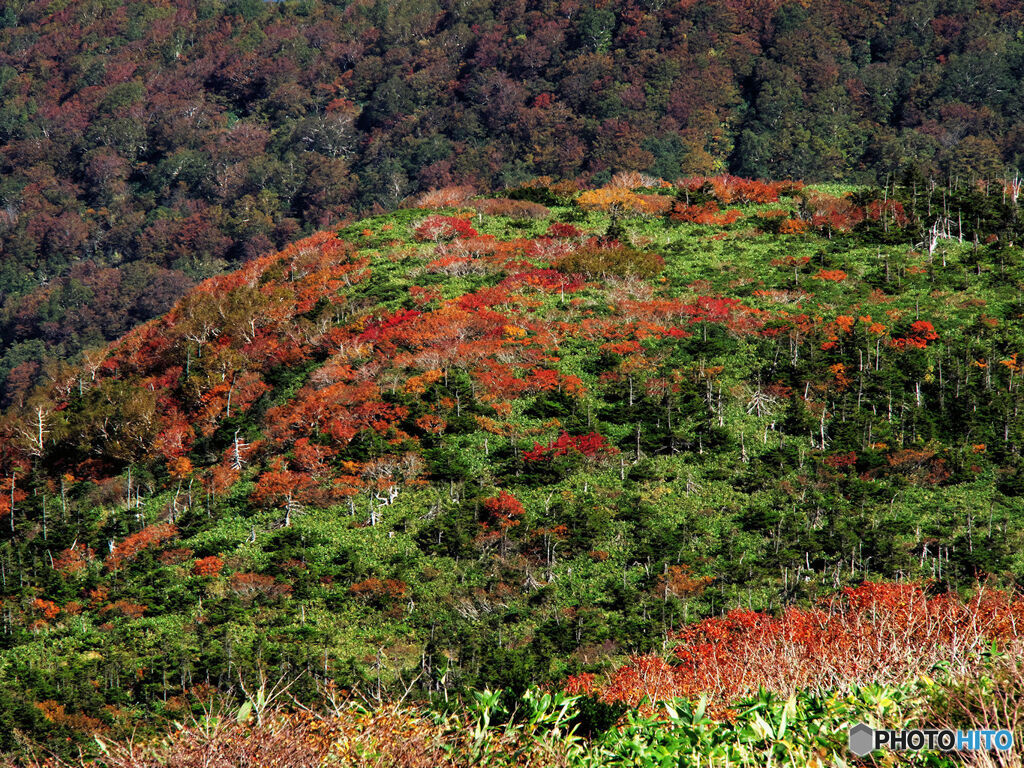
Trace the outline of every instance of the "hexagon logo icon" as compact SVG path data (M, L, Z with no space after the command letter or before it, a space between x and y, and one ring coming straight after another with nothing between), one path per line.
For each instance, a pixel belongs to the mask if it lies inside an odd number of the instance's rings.
M851 752L859 757L864 757L874 750L874 729L863 723L858 723L850 728L848 734L848 745Z

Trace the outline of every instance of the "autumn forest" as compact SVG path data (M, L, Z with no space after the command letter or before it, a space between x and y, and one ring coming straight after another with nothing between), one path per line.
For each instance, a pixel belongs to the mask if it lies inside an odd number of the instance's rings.
M1021 729L1024 697L1024 393L1024 232L1019 167L1024 150L1024 17L1015 2L817 3L739 0L642 4L250 1L179 3L66 0L8 3L0 12L0 749L12 766L517 766L884 765L886 757L854 758L845 747L849 723ZM906 754L909 765L1019 765L1019 754L923 752Z

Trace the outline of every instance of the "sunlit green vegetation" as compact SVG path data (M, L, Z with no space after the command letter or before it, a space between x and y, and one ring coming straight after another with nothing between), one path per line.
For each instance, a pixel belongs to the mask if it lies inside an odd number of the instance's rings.
M738 607L777 612L865 581L924 581L932 593L968 590L980 581L1010 588L1024 573L1020 524L1024 441L1020 219L1000 189L858 188L840 199L796 184L760 185L724 178L648 187L628 178L581 206L572 190L536 185L513 189L486 214L469 192L321 233L203 284L162 318L136 329L79 368L67 369L6 413L0 465L0 617L0 747L14 749L17 731L53 743L94 745L93 732L121 739L144 718L153 726L185 716L197 691L240 692L268 669L296 680L289 693L301 701L321 700L323 685L438 702L487 688L522 691L584 673L607 674L635 654L664 653L684 624ZM531 198L545 210L505 206Z

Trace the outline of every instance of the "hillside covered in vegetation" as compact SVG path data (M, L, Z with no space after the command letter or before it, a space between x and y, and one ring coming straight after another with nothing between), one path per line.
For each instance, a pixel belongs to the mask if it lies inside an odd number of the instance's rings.
M119 337L138 323L166 312L194 283L340 221L381 210L432 187L467 183L492 191L543 174L601 185L616 171L636 169L673 181L689 174L720 173L885 185L910 165L942 181L1012 177L1024 153L1024 15L1014 0L827 1L773 0L627 1L611 3L462 1L168 0L10 0L0 12L0 405L18 402L52 363Z
M721 704L766 687L826 687L843 664L876 674L851 627L894 638L892 684L1018 637L1022 605L1005 588L1021 577L1024 422L1021 227L1013 188L904 186L855 190L697 176L676 184L622 173L600 189L539 180L489 199L457 187L424 194L412 207L313 235L198 285L162 317L140 326L4 413L0 446L0 748L13 749L17 732L69 745L128 734L142 717L176 719L214 690L248 697L269 674L289 679L295 701L320 700L327 689L454 702L471 689L564 685L604 707L639 704L643 696L711 695ZM804 677L754 675L779 641L800 649ZM812 606L847 586L847 601L803 619L785 609ZM747 669L708 675L699 658L750 659ZM874 589L861 582L922 581L928 588ZM981 582L989 588L961 610L956 593ZM905 618L883 631L875 607Z

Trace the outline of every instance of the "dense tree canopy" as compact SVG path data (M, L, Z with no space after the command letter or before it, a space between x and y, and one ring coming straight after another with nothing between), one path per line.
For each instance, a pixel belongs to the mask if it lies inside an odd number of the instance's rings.
M636 1L589 5L572 0L343 2L232 0L114 2L105 0L12 1L0 13L0 379L12 375L1 396L9 403L42 374L48 360L100 344L167 310L190 285L225 268L376 206L391 209L412 193L457 182L498 189L541 174L602 182L619 169L641 170L673 181L682 174L730 171L748 176L882 182L909 164L925 175L967 179L1011 176L1024 154L1024 46L1020 5L998 0L891 2L767 0Z

